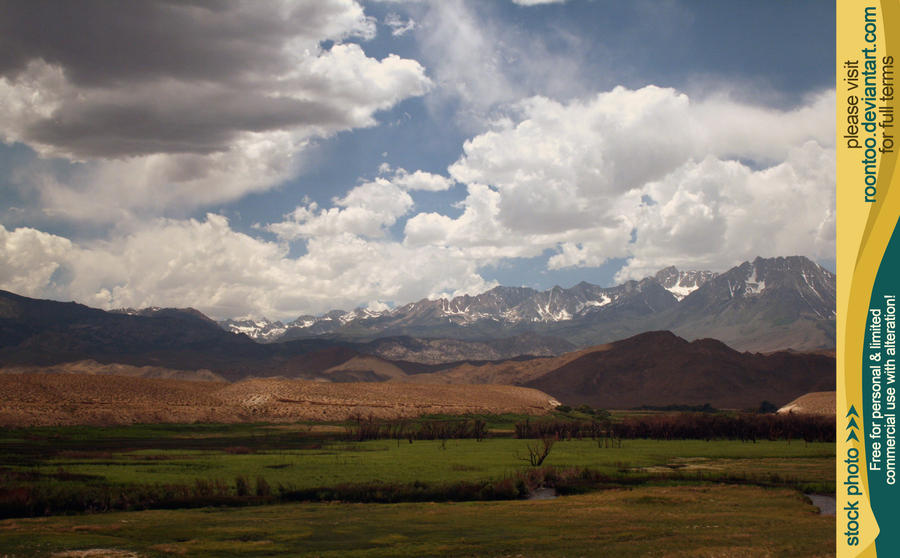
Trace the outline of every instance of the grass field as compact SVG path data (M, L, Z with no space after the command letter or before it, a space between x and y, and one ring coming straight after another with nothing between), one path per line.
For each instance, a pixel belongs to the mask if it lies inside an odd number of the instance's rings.
M161 484L193 483L197 478L233 484L237 477L264 478L270 485L306 489L357 483L453 482L503 478L527 467L527 441L509 438L490 438L480 442L471 439L439 441L419 440L414 442L385 440L350 442L312 435L307 426L299 430L264 425L202 426L186 427L136 427L134 431L83 427L8 433L0 441L4 456L0 464L6 472L37 473L36 478L53 478L54 483ZM637 475L648 472L736 474L763 479L775 475L791 482L823 485L820 490L834 490L834 445L779 441L682 441L626 440L611 448L590 439L557 442L543 465L560 468L573 467L588 468L607 475Z
M834 555L834 519L822 516L795 491L744 486L642 487L629 490L612 490L542 501L375 504L289 504L240 508L151 511L0 521L0 547L10 556L41 556L72 549L109 549L134 552L117 556L311 556L334 557L371 556L485 556L744 557L822 557Z
M63 504L93 490L116 487L126 495L173 484L193 489L189 509L164 509L28 519L16 518L0 522L0 556L46 556L62 550L98 548L128 550L118 556L280 556L433 556L829 556L834 546L833 519L817 516L800 492L833 493L835 482L834 444L778 441L624 440L614 444L587 439L555 442L537 482L570 472L583 481L574 492L589 492L545 501L528 501L374 504L290 502L333 486L365 487L367 491L340 490L323 499L348 499L348 494L382 494L381 487L448 486L446 491L419 492L425 499L476 500L498 492L454 492L452 484L490 482L511 488L512 480L537 471L526 462L528 441L498 435L482 440L378 440L355 442L342 439L345 426L338 424L142 425L110 428L76 427L0 430L0 496L27 487L48 491ZM493 431L508 433L517 417L486 417ZM210 502L230 504L225 507L204 507L200 484L219 487ZM272 488L265 498L253 498L257 478ZM410 500L404 488L384 501ZM516 497L515 489L498 497ZM122 509L160 506L126 505Z
M495 439L478 442L473 440L425 441L395 443L387 441L339 442L324 445L321 449L265 450L247 454L230 454L224 451L202 450L164 450L146 449L122 452L81 452L48 459L37 465L19 466L13 470L30 471L51 475L61 469L76 476L86 475L113 484L166 484L189 483L198 478L232 483L237 476L264 477L271 484L281 484L301 488L328 487L336 484L378 482L446 482L504 477L526 467L526 440ZM557 441L544 465L559 467L588 467L610 475L660 466L659 471L742 471L796 477L800 482L834 481L833 445L777 442L746 443L730 441L673 441L627 440L618 448L599 448L595 441Z

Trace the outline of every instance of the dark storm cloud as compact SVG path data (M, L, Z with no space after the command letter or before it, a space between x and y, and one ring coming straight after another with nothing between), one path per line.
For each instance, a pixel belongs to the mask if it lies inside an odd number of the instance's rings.
M115 157L164 153L191 153L204 154L225 150L237 134L243 131L262 132L302 125L307 127L320 126L350 125L343 113L324 103L284 98L271 99L248 93L203 102L194 98L187 102L172 98L163 103L137 103L127 100L98 104L74 103L55 113L52 118L39 121L27 129L26 136L30 141L49 145L68 146L68 151L76 157ZM221 120L227 114L227 121Z
M346 10L344 3L328 1L308 2L282 14L275 3L244 3L231 1L203 2L123 2L112 0L78 0L61 2L49 0L5 0L0 3L0 74L13 77L35 59L61 65L70 81L79 86L105 86L163 78L187 80L236 81L248 74L262 74L282 71L288 65L281 48L286 40L299 37L309 39L311 47L321 39L339 39L347 30L333 24Z
M82 158L103 158L165 153L208 153L227 150L238 133L301 129L309 133L326 132L360 125L358 108L335 96L335 85L303 65L321 55L320 42L371 34L371 25L357 4L343 0L316 0L291 3L218 1L214 2L126 2L97 0L53 1L0 1L0 77L13 85L41 91L34 110L6 126L13 138L57 154ZM47 68L62 70L62 79L51 80ZM20 99L33 99L26 93Z

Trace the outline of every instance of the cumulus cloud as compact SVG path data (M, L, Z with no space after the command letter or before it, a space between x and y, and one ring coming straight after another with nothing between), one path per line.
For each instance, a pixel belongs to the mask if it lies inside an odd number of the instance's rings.
M348 233L318 236L309 241L306 255L291 258L287 244L264 241L233 230L225 217L209 213L204 220L182 220L160 219L132 233L110 241L78 244L62 237L27 228L10 231L0 226L0 287L28 295L68 299L103 308L142 307L151 305L192 306L216 318L254 315L288 320L309 312L324 312L336 307L353 308L365 301L391 300L403 302L424 297L480 292L492 286L478 275L476 267L459 249L434 247L409 249L395 242L370 240Z
M380 60L369 58L358 44L341 42L349 38L364 39L374 37L375 25L352 0L318 0L275 3L227 2L210 5L149 2L127 7L113 1L82 4L12 3L0 24L0 132L5 143L23 142L47 157L60 157L79 162L75 181L43 186L47 208L79 218L101 218L145 207L193 207L230 200L277 184L296 174L302 150L311 139L375 124L375 113L411 96L424 94L431 84L420 63L392 55ZM328 49L322 47L324 40L336 43Z
M517 115L464 143L462 157L448 169L454 179L470 185L463 215L455 219L435 214L413 216L406 224L407 242L418 245L426 242L478 246L480 252L509 257L551 249L559 251L549 259L549 267L596 266L615 256L632 258L618 278L642 277L666 265L701 266L723 269L742 259L762 254L803 254L827 259L834 252L833 92L812 96L805 105L791 110L766 109L716 96L696 101L675 90L650 86L635 91L620 87L585 100L563 103L538 96L517 104Z
M9 231L0 224L0 287L27 296L45 296L52 295L56 289L54 279L62 263L66 261L72 248L72 243L67 239L30 228L24 227Z
M194 306L217 317L255 315L283 318L374 301L404 302L447 294L479 292L493 285L482 276L483 268L513 259L535 257L550 251L549 269L598 266L612 258L628 259L616 280L644 277L665 266L722 270L751 257L802 254L829 261L834 255L835 229L833 115L834 92L814 95L803 105L789 110L768 109L714 96L695 100L675 90L649 86L635 91L621 88L567 103L537 96L518 103L506 119L466 142L447 176L382 165L377 176L332 199L327 208L306 201L278 222L259 225L277 237L273 242L234 231L224 217L212 213L203 220L156 219L124 236L103 242L78 242L32 229L0 230L0 286L35 296L66 296L101 307L156 305ZM451 189L457 181L467 188L455 216L437 211L415 212L415 195ZM304 243L303 256L291 256L294 243Z
M83 244L32 229L0 230L3 248L0 286L32 294L63 293L98 306L193 305L218 317L252 314L281 317L380 300L401 302L456 292L478 292L492 285L478 271L512 258L536 257L550 249L549 269L603 265L609 258L628 258L616 279L641 278L667 265L720 270L757 255L802 254L822 259L833 258L835 220L833 135L822 122L833 113L833 93L814 96L802 107L783 111L759 108L721 98L693 100L675 90L647 87L636 91L619 88L584 100L562 103L538 96L519 103L514 117L464 143L462 156L449 169L450 177L382 165L378 176L331 200L330 208L306 202L277 222L259 226L276 235L275 243L233 231L225 218L211 213L205 220L158 220L116 240ZM416 192L447 190L458 180L468 189L455 218L439 212L414 213ZM292 243L303 242L306 250L301 257L289 257ZM394 239L390 231L403 224L402 238Z
M548 269L600 266L612 258L628 259L616 279L639 278L664 266L722 269L756 255L802 254L832 260L834 251L834 91L813 95L795 109L778 110L708 93L702 99L663 87L617 88L596 94L596 84L631 78L627 67L598 68L605 56L597 56L585 75L586 39L561 26L545 25L538 36L505 15L512 6L450 0L381 7L382 22L366 15L358 0L310 0L134 3L94 0L75 3L5 2L0 23L0 142L28 145L39 158L15 170L16 204L42 223L75 218L70 238L28 227L0 228L0 287L31 296L74 299L103 308L152 305L195 306L217 318L259 314L281 319L343 307L483 290L493 285L481 275L486 267L549 254ZM302 172L321 138L378 124L379 112L430 92L425 101L434 122L470 137L445 173L388 166L325 202L304 201L285 215L265 218L252 235L236 231L225 217L212 212L202 219L182 218L280 185ZM424 61L367 55L366 42L375 36L379 24ZM565 0L512 0L521 6L560 3ZM389 138L376 151L404 151ZM6 218L17 225L27 223L10 209ZM423 157L435 157L433 145L426 143ZM443 155L420 165L432 170Z
M636 220L636 240L630 251L633 257L618 275L619 279L643 277L672 262L687 269L722 269L757 255L765 257L799 254L822 260L833 260L835 251L835 152L810 140L801 146L791 149L782 163L762 170L753 170L736 161L724 161L711 157L698 161L690 161L661 180L647 184L642 190L655 203L642 205Z
M394 170L388 163L383 163L379 169L379 173L386 176L393 174L389 179L394 185L405 190L415 190L435 192L448 190L454 185L455 181L447 177L427 172L421 170L417 170L411 173L402 167Z
M387 229L412 208L413 201L410 195L394 184L384 179L379 178L372 182L365 183L354 188L343 197L333 199L335 207L319 209L318 204L312 202L298 207L282 222L270 224L265 228L284 240L295 240L301 238L328 237L342 236L347 234L372 238L384 236Z
M290 241L320 237L333 237L347 234L361 237L378 238L386 236L388 229L412 210L414 203L409 191L442 191L451 187L455 181L446 177L419 170L412 173L403 168L393 169L385 162L378 171L383 175L372 181L363 183L351 189L345 196L332 198L333 208L320 208L316 202L307 202L288 214L283 221L266 225L265 229L273 233L281 240Z
M412 246L431 244L447 246L453 245L470 247L477 244L493 245L505 243L508 231L499 224L496 217L499 194L487 186L479 184L470 184L468 188L468 195L461 204L465 209L461 216L455 219L436 213L421 213L409 219L405 227L405 239L407 244Z

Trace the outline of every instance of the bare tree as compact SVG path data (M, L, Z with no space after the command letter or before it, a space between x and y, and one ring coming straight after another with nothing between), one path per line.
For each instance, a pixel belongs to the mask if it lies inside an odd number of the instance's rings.
M548 455L556 440L555 438L547 436L541 438L540 444L528 444L527 447L529 453L529 457L528 459L531 465L536 467L541 465Z

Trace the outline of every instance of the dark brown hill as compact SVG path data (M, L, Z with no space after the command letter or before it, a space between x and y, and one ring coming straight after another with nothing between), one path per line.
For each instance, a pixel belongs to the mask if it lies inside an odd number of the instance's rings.
M706 339L689 342L667 331L656 331L642 334L610 344L601 351L592 351L521 385L539 389L568 404L584 404L604 408L632 408L641 406L700 405L707 403L719 408L756 408L764 400L781 405L807 392L833 390L835 385L835 359L826 355L790 352L778 352L766 355L755 353L741 353L716 340Z
M444 368L416 370L407 363L394 363L404 367L407 376L396 378L392 380L413 383L442 384L486 384L523 385L531 380L538 378L586 354L605 350L611 345L601 345L552 357L520 357L511 359L492 361L466 361L448 364Z
M267 376L281 376L287 378L301 378L312 379L320 377L325 370L357 357L359 353L347 347L335 346L312 352L286 356L268 367L265 374L257 374Z

